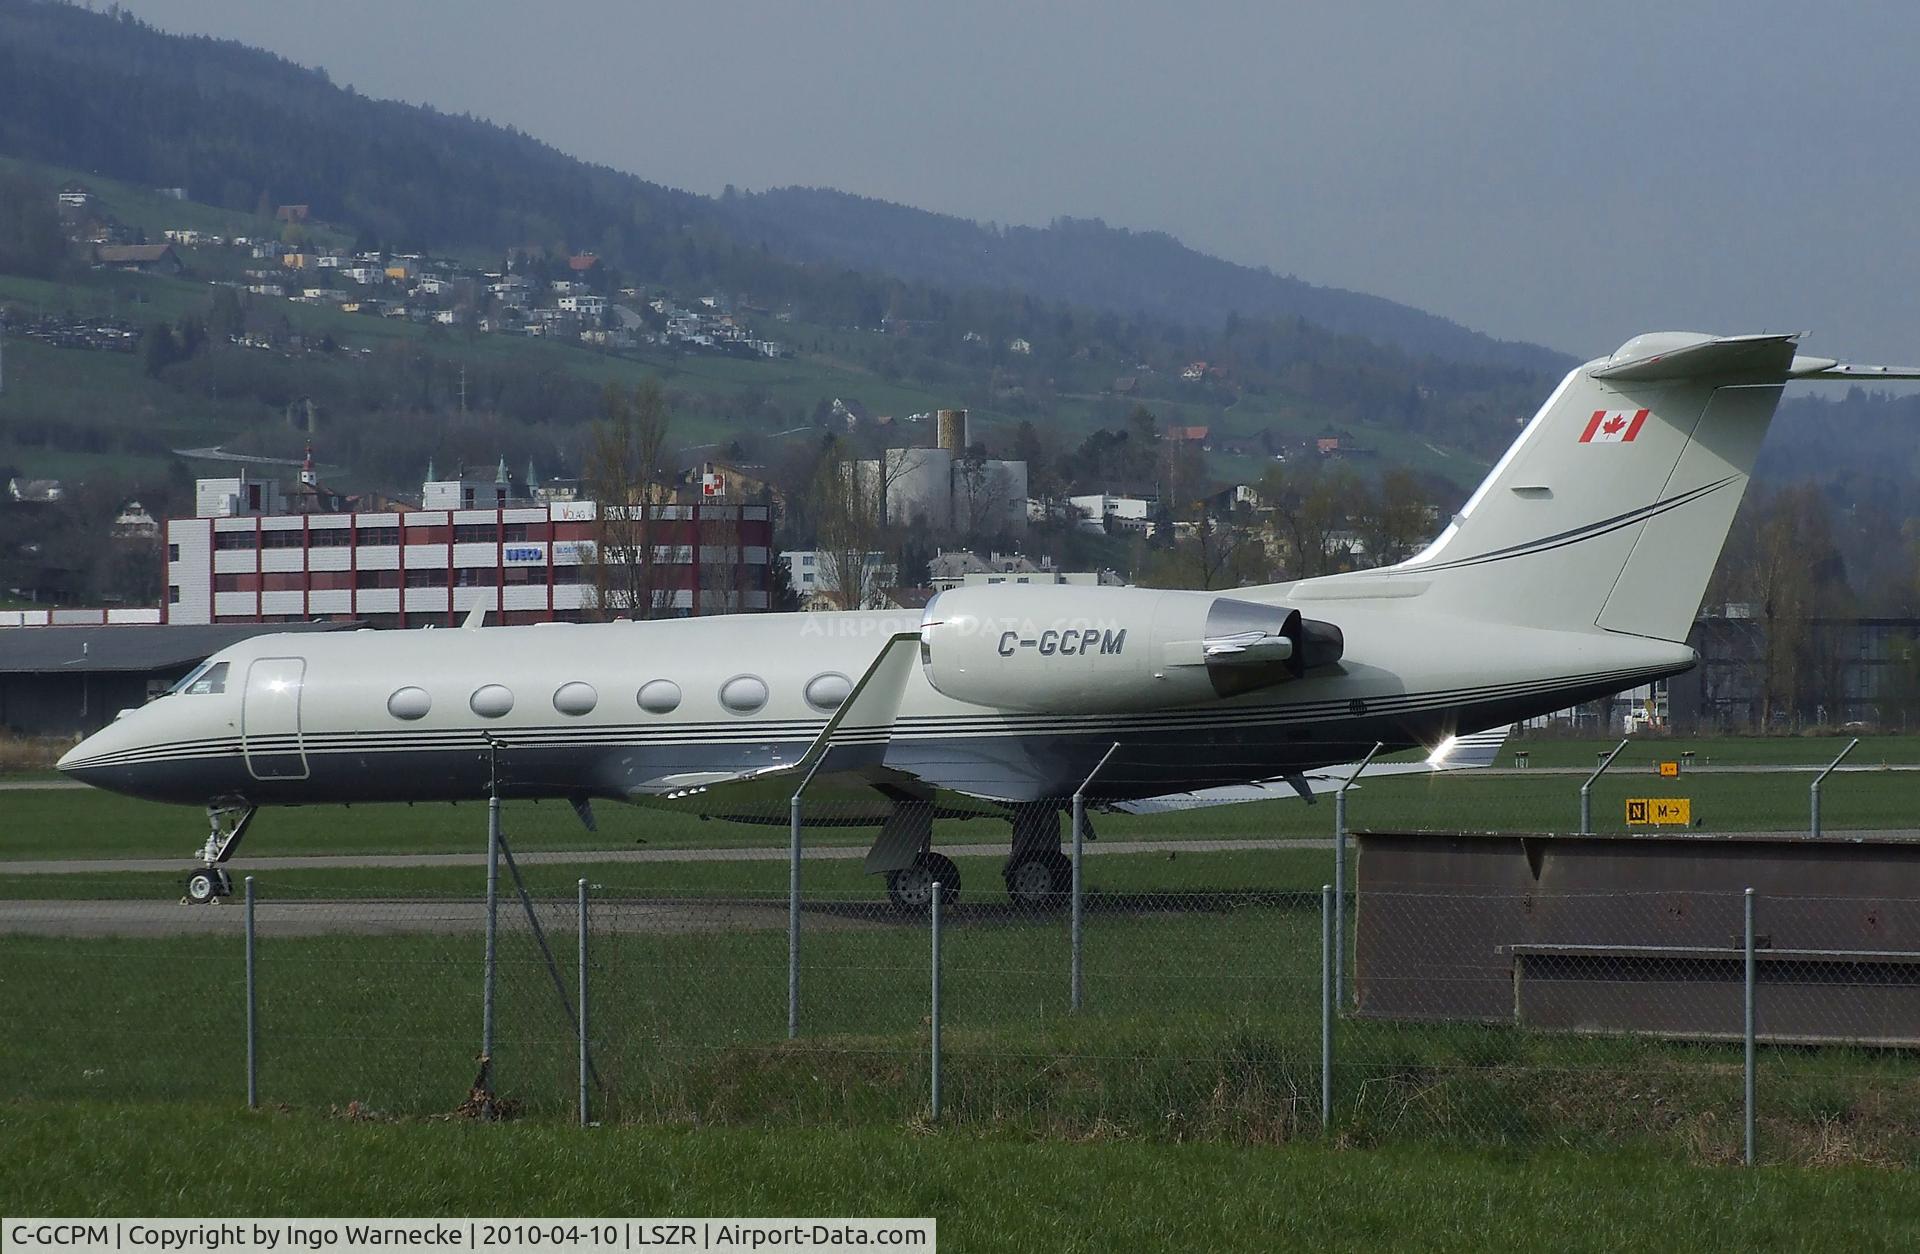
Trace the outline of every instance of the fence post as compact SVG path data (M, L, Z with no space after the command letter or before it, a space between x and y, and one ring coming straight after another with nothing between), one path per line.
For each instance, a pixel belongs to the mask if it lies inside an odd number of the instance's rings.
M589 965L588 884L587 878L580 878L577 885L577 968L578 1088L579 1122L583 1128L589 1124Z
M487 1085L491 1088L491 1068L494 1043L497 940L499 850L501 841L501 806L498 785L497 760L497 743L489 738L489 760L488 841L486 883L481 1071Z
M788 959L788 998L787 1035L789 1039L797 1038L799 1022L802 833L802 793L797 789L790 800Z
M247 1105L251 1110L258 1107L257 1065L258 1061L257 1048L258 1033L257 1010L255 898L255 878L250 875L245 877L245 950Z
M1743 937L1744 959L1744 1161L1747 1166L1754 1166L1756 1159L1756 1071L1755 1004L1756 971L1755 960L1755 891L1750 887L1744 891L1744 932Z
M1321 971L1321 1116L1323 1133L1330 1133L1333 1102L1333 1036L1334 1032L1333 957L1332 943L1334 890L1330 883L1322 888Z
M1334 976L1333 996L1336 1007L1344 1006L1345 960L1345 908L1346 896L1347 818L1346 793L1385 745L1376 742L1352 773L1341 783L1335 793L1334 873L1333 892L1334 907L1332 960Z
M1083 941L1084 905L1082 871L1084 831L1084 797L1080 791L1072 796L1071 918L1070 1008L1077 1013L1083 1006Z
M1858 744L1860 740L1856 737L1816 776L1810 787L1810 837L1819 838L1822 832L1821 813L1822 785L1827 776L1834 772Z
M1591 802L1591 788L1629 742L1629 738L1623 738L1598 766L1582 785L1580 791L1580 818L1579 835L1592 835Z
M1120 746L1116 741L1109 748L1073 795L1071 807L1072 840L1070 896L1071 900L1070 949L1070 1010L1077 1012L1083 1007L1083 947L1084 901L1082 865L1084 848L1085 816L1084 797L1087 790Z
M930 1118L936 1121L940 1118L942 1106L942 1077L941 1073L942 1035L941 1013L942 1007L942 884L936 880L931 887L931 935L930 958L931 967L930 1012Z

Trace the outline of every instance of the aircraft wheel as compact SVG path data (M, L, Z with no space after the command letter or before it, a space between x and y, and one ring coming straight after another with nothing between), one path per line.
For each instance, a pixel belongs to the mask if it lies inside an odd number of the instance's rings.
M956 865L945 856L934 853L924 853L910 866L889 873L887 880L888 898L895 907L905 910L924 910L930 908L933 882L940 882L943 906L951 905L959 898L960 878Z
M1017 906L1039 907L1057 904L1071 890L1072 870L1071 859L1058 849L1027 854L1010 863L1004 873L1008 895Z
M201 905L214 903L223 895L220 872L216 868L208 867L196 871L189 875L186 882L186 899L192 904Z

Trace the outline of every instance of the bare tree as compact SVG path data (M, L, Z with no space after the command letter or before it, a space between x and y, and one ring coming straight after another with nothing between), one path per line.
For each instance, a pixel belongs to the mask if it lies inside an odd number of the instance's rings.
M1307 578L1332 573L1336 568L1336 535L1346 520L1347 503L1359 492L1359 484L1348 471L1323 471L1310 465L1287 465L1270 468L1257 487L1261 497L1272 509L1277 536L1287 550L1286 565L1289 578Z
M875 495L880 504L882 517L887 523L898 526L914 522L917 517L924 521L926 511L909 509L911 502L899 498L899 485L928 462L928 451L922 448L906 447L883 450L880 459L851 462L855 467L853 473L866 479L863 490Z
M1145 586L1202 590L1227 589L1266 579L1270 569L1264 545L1245 522L1204 512L1191 525L1189 532L1169 548L1146 552L1142 582Z
M1827 508L1816 489L1802 485L1773 491L1756 490L1744 504L1735 525L1734 551L1714 588L1729 597L1753 602L1763 635L1756 676L1762 728L1797 717L1810 717L1839 690L1840 658L1835 655L1843 632L1815 632L1815 617L1843 617L1852 614L1852 602L1845 585L1844 565L1832 538Z
M590 565L593 583L592 607L600 618L651 617L670 604L671 590L661 588L655 550L655 506L669 498L661 465L670 418L659 382L649 377L629 390L610 382L602 393L602 417L593 429L583 475L589 496L598 503Z
M1003 467L989 460L981 452L971 452L953 462L957 503L961 516L953 519L955 531L968 538L997 535L1006 528L1006 504L1010 488L1008 477Z
M814 521L818 554L816 586L842 610L870 608L878 603L880 570L868 555L884 551L889 530L886 523L887 476L866 470L874 463L860 463L844 440L836 438L828 443L814 472L808 496L808 512Z
M1430 538L1430 504L1417 479L1408 471L1397 468L1385 473L1374 490L1361 496L1350 512L1354 526L1364 544L1369 562L1377 566L1393 564L1411 555L1422 541Z

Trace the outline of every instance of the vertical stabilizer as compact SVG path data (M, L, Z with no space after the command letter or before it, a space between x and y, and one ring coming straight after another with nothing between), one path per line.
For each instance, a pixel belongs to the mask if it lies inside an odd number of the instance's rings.
M1430 576L1427 604L1467 617L1561 630L1600 629L1684 641L1717 560L1792 363L1793 336L1714 337L1682 333L1637 336L1610 357L1585 364L1568 375L1445 531L1426 551L1386 573Z

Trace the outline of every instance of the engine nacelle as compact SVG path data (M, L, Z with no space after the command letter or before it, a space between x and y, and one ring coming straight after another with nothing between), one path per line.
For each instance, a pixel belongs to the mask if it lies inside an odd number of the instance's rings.
M1204 592L1099 587L998 585L947 590L927 605L921 627L921 657L930 684L944 695L968 703L1034 712L1081 713L1145 711L1222 699L1285 682L1309 669L1339 661L1343 650L1341 632L1331 624L1303 619L1297 610Z

